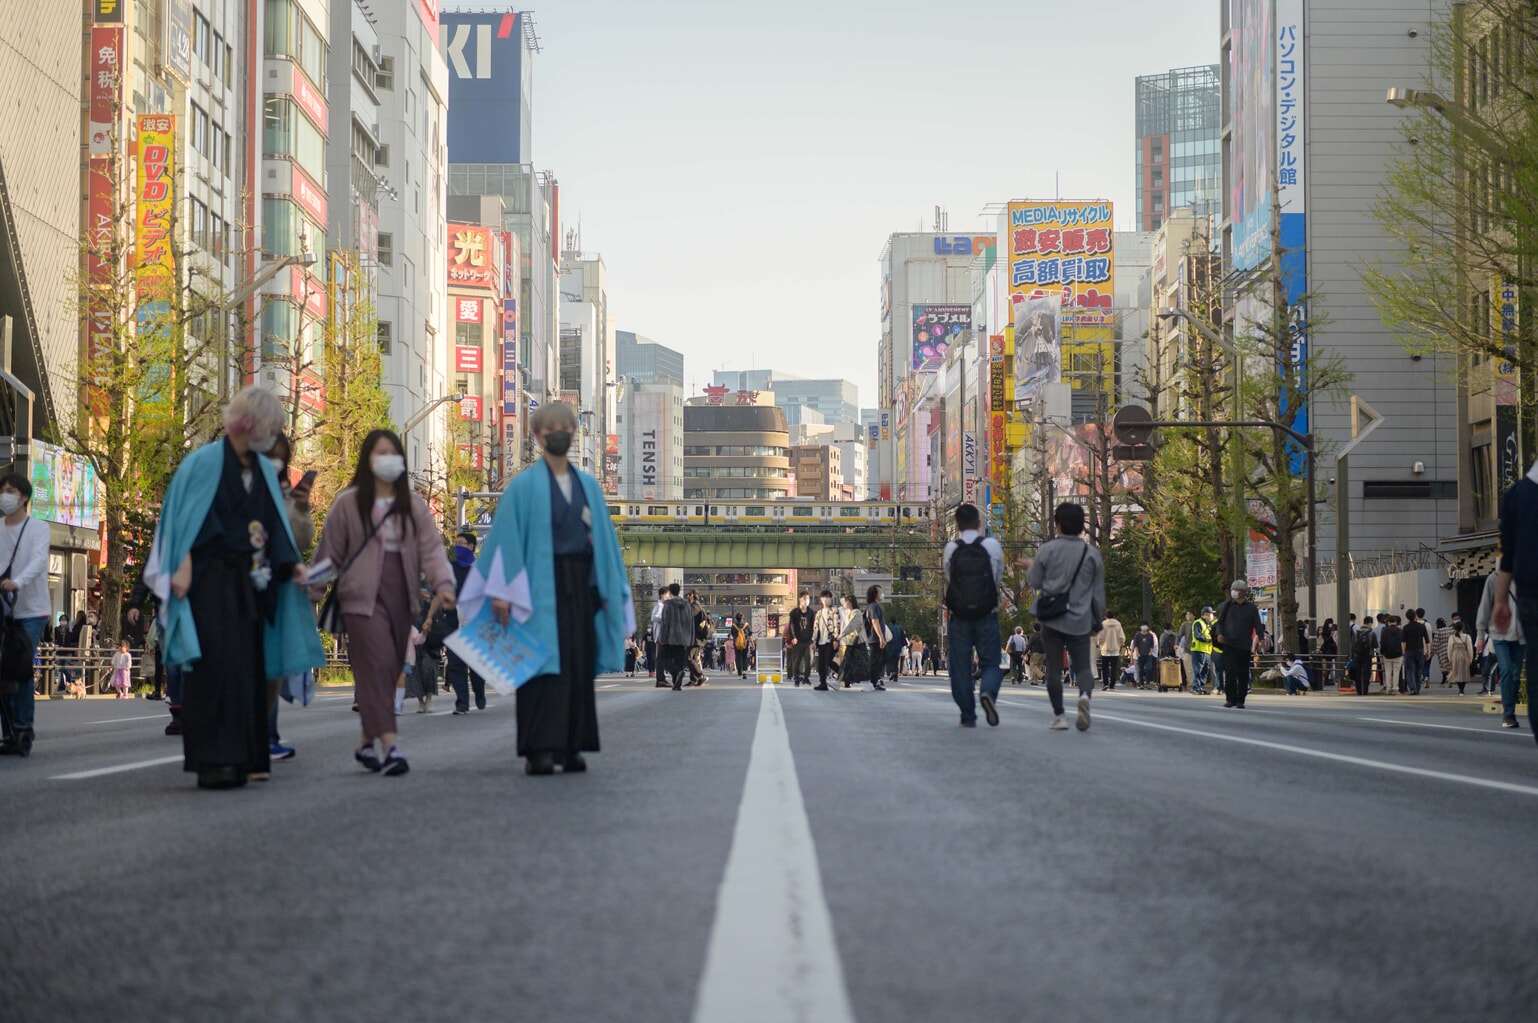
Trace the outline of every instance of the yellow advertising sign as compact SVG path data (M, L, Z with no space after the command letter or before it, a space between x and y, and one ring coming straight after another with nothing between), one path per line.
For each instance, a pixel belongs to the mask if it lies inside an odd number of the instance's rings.
M175 178L175 115L141 115L138 119L138 165L135 189L135 245L140 301L169 301L175 289L175 250L173 232L173 212L176 199Z
M1062 321L1065 325L1113 327L1114 323L1114 239L1112 202L1015 201L1008 204L1008 228L1003 240L1008 255L1010 299L1012 306L1037 298L1060 294L1063 308Z

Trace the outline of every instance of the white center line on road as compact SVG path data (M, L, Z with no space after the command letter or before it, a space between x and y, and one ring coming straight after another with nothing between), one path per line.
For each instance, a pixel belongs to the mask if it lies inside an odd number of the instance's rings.
M1096 721L1109 721L1146 728L1252 746L1398 773L1530 796L1538 796L1538 787L1453 774L1292 745L1233 735L1217 733L1097 713Z
M821 882L820 871L776 687L765 685L731 849L718 894L715 916L693 1019L695 1023L782 1023L786 1021L853 1023L854 1018Z
M112 724L123 722L150 720L159 720L166 719L169 715L165 713L159 714L100 720L86 723L91 725Z
M1393 719L1388 719L1369 717L1359 717L1358 720L1372 722L1417 727L1464 731L1488 735L1499 734L1527 738L1521 731L1513 729L1487 728L1477 728Z
M180 762L184 759L182 755L161 758L56 776L50 780L84 780L119 773Z

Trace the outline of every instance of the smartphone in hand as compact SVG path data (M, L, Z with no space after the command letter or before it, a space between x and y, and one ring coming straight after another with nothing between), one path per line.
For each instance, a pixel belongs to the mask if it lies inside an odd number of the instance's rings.
M318 470L311 469L303 474L297 486L307 489L311 489L318 476Z

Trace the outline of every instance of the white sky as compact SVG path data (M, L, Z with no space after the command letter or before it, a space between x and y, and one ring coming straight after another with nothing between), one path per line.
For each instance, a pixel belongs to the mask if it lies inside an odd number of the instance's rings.
M1219 56L1219 0L975 0L967 4L905 0L792 0L753 6L736 0L561 0L533 8L544 51L534 59L533 162L561 181L562 231L581 220L583 250L603 254L617 324L683 351L690 393L709 382L711 370L768 367L805 376L850 378L859 386L862 406L874 405L879 329L878 257L890 232L929 229L936 203L947 209L954 233L990 233L996 223L977 217L985 205L1014 198L1052 198L1057 173L1065 199L1113 199L1119 229L1132 229L1134 218L1134 77L1178 67L1215 63Z

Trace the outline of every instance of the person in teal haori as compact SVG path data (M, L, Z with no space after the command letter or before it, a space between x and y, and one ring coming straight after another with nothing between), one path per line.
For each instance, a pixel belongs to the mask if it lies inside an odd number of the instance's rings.
M309 602L302 588L304 571L273 465L261 455L272 450L287 418L277 397L260 387L248 387L237 394L224 412L225 436L188 454L167 489L144 578L163 606L163 662L184 671L182 706L184 770L197 774L200 788L229 788L244 785L251 774L269 771L266 680L321 667L325 661Z
M598 481L569 463L567 455L578 425L576 414L565 402L541 405L530 418L530 430L543 449L544 457L514 478L500 499L487 540L460 594L461 622L474 623L487 599L498 624L519 621L551 652L517 690L517 750L530 774L549 775L559 763L567 774L587 770L582 754L599 750L594 676L624 669L625 638L636 630L635 613L623 558Z

